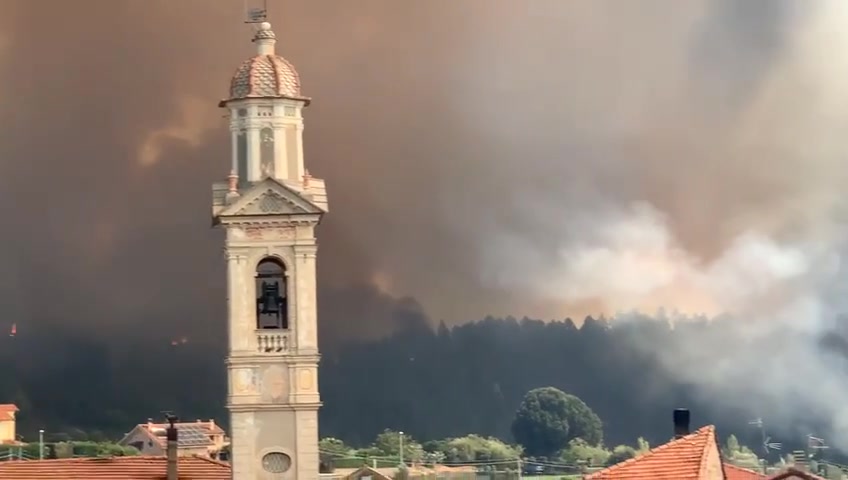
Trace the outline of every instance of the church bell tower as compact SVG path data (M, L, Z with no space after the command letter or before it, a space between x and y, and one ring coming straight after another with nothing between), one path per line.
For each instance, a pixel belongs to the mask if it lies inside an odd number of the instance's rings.
M267 21L255 29L256 54L241 64L232 78L228 98L218 105L228 111L232 145L230 173L227 181L213 185L213 223L226 231L228 311L228 408L230 413L233 480L317 480L319 467L317 411L321 405L318 387L318 360L316 294L316 227L328 209L324 180L312 178L304 167L302 111L311 101L301 93L299 74L287 60L275 54L275 34Z

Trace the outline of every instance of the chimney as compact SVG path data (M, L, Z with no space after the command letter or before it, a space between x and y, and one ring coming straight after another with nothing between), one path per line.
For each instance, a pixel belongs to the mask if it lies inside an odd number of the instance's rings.
M680 438L690 433L690 413L688 409L680 408L674 410L673 414L674 430L674 438Z
M175 423L179 420L174 415L168 415L167 420L169 424L167 431L167 480L178 480L178 453L177 449L178 445L178 432Z
M808 455L806 451L802 450L797 450L792 452L793 461L794 465L793 466L794 470L805 473L810 471L810 467L808 459Z

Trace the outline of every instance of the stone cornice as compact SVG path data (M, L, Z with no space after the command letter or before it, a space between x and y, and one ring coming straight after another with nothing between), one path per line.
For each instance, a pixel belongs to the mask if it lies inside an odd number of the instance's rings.
M321 354L300 354L262 355L258 355L251 353L239 354L238 352L234 352L224 360L227 366L239 367L246 366L255 366L269 364L284 364L293 365L314 366L320 362Z
M214 220L217 225L226 225L252 227L268 227L272 228L296 226L313 226L319 224L321 219L322 214L295 214L291 215L243 216L216 216Z
M305 243L293 244L294 254L299 255L316 256L318 249L318 245L314 243L309 244Z
M319 410L323 403L321 402L300 403L278 404L265 404L255 403L235 404L228 402L227 407L230 412L238 413L241 412L250 413L260 411L294 411L303 410L312 411Z

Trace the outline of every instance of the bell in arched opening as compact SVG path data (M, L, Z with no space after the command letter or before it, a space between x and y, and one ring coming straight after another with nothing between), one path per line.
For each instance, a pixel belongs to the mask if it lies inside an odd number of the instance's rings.
M285 271L285 267L279 260L272 258L265 258L258 264L256 274L256 290L258 295L256 303L257 329L289 329L288 314L287 289Z

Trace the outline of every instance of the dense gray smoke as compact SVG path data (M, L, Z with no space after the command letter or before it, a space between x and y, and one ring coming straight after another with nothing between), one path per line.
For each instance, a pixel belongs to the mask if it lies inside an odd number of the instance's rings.
M830 328L844 301L839 288L848 121L848 9L843 1L595 1L591 2L483 0L422 2L302 0L269 0L280 52L297 66L314 104L307 112L306 157L313 174L327 179L332 210L321 230L322 317L338 338L385 333L399 315L423 316L416 304L394 299L412 295L434 319L460 323L489 313L559 317L663 306L689 312L734 312L740 317L739 334L756 336L782 329L802 336L785 354L768 347L733 353L731 369L712 354L721 340L661 350L670 371L733 403L739 378L756 383L763 402L780 415L801 404L847 428L838 400L848 395L848 383L824 375L843 361L821 353L813 339ZM5 217L0 291L5 323L67 324L112 335L135 328L210 342L223 336L224 287L220 236L209 230L209 184L227 174L228 137L216 101L225 94L231 71L253 51L239 1L180 0L40 2L0 0L0 203ZM821 384L827 394L808 394L788 379L790 373ZM763 356L771 358L780 374L760 375Z
M512 205L522 219L510 225L494 220L482 251L490 284L520 290L567 306L585 302L603 311L673 307L712 314L729 311L736 319L718 338L696 337L670 345L639 345L656 353L668 370L719 404L747 404L775 420L812 419L828 425L827 440L842 448L848 447L848 413L841 400L848 395L845 357L824 348L822 339L846 333L836 318L847 311L845 272L840 263L845 250L845 133L848 126L848 90L842 82L848 72L847 6L837 2L796 3L764 2L718 2L706 11L668 12L642 19L616 6L594 24L580 23L590 34L582 40L594 48L588 72L546 79L547 92L559 84L564 105L540 102L533 125L560 125L515 142L560 143L549 157L521 163L528 180ZM489 113L489 122L504 136L514 135L513 121ZM622 35L637 23L642 34ZM554 58L553 51L535 53L541 57ZM678 21L668 28L669 13ZM489 92L479 89L480 102ZM727 350L727 343L744 349Z

